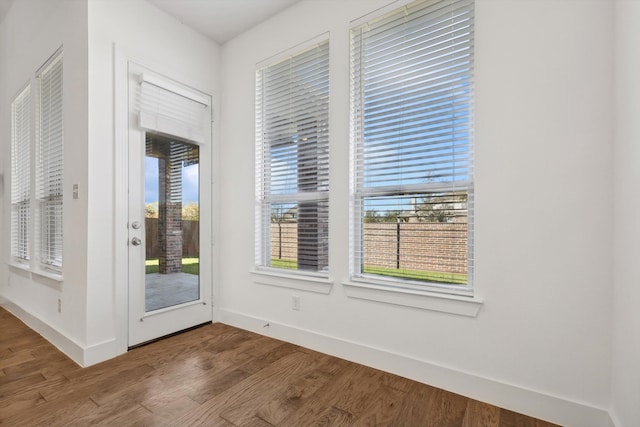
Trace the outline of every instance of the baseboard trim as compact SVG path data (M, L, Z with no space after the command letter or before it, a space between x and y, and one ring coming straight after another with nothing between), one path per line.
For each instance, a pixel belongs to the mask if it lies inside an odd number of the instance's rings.
M80 366L86 366L83 364L85 351L82 346L67 336L63 333L27 311L20 306L6 299L0 303L1 306L20 320L33 330L42 336L53 345L65 354L76 363Z
M126 348L121 348L118 341L114 338L86 347L84 351L83 366L86 367L102 362L126 353Z
M585 427L616 427L606 410L513 385L399 354L284 324L277 323L269 319L262 319L232 310L220 309L218 318L220 322L298 345L358 363L379 369L517 412L562 425L577 425Z
M123 349L115 338L84 347L63 333L27 311L20 306L3 298L0 301L0 306L7 310L65 354L81 367L87 367L110 359L126 352L126 348Z

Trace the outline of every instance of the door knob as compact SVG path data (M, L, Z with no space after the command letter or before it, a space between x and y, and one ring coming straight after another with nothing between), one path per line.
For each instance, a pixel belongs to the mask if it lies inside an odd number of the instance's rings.
M136 237L133 237L131 240L131 244L135 246L137 246L141 245L142 242L140 238Z

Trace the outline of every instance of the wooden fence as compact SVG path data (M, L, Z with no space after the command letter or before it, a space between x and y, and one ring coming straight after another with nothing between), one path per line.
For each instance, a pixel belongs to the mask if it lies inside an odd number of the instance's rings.
M182 220L182 231L183 257L199 257L199 221L189 220ZM159 258L160 252L158 237L158 233L159 229L158 224L158 218L145 218L146 242L146 259L154 259Z

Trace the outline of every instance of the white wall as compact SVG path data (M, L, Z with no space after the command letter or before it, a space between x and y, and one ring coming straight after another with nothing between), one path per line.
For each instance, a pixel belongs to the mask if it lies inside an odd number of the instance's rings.
M640 366L640 311L637 304L640 299L640 284L638 278L638 244L640 240L640 222L638 217L640 209L640 53L637 49L640 44L640 1L618 0L616 4L615 23L615 46L616 118L614 154L614 199L615 205L614 228L614 303L612 388L613 416L618 427L635 426L640 422Z
M348 281L348 210L349 22L386 4L387 0L308 0L298 4L222 46L222 110L221 219L221 320L318 349L565 425L599 426L608 424L610 354L612 249L612 52L612 6L606 1L555 1L551 12L549 2L478 0L476 8L476 290L485 303L476 318L348 298L341 282ZM254 75L255 63L330 30L331 70L331 179L330 268L334 283L329 295L258 284L252 274L254 246L253 226L254 184ZM291 311L291 295L301 296L301 311Z
M4 71L2 80L0 141L4 168L6 173L2 230L2 279L0 283L0 294L10 302L9 308L20 315L32 326L77 360L85 342L86 258L86 198L72 200L72 183L79 183L80 188L85 188L87 180L87 74L86 4L80 1L64 0L27 0L14 3L2 26L0 42L3 46L1 62ZM65 139L64 180L64 250L63 283L56 282L35 274L5 266L10 257L9 220L10 216L9 193L10 147L10 102L35 73L61 45L64 49L64 127ZM58 314L58 298L62 303L62 312Z
M217 44L183 25L173 18L143 0L89 0L89 25L89 190L87 332L90 357L89 364L126 351L127 343L127 306L126 259L120 256L126 253L126 212L116 212L117 205L126 210L127 190L116 186L117 173L126 172L126 158L117 158L113 155L126 154L126 139L118 139L117 133L123 129L114 129L115 114L120 114L128 106L114 101L114 82L126 82L126 75L114 55L122 61L132 60L157 72L216 97L218 90L219 73L218 68L219 56ZM219 109L214 104L214 113Z

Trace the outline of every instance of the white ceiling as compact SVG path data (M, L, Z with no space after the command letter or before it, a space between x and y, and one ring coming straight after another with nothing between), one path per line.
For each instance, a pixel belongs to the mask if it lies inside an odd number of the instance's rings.
M186 25L192 28L218 43L222 44L299 1L300 0L147 0L176 18Z
M176 18L186 25L192 28L218 43L222 44L299 1L300 0L147 0ZM0 21L1 23L14 0L0 0Z

